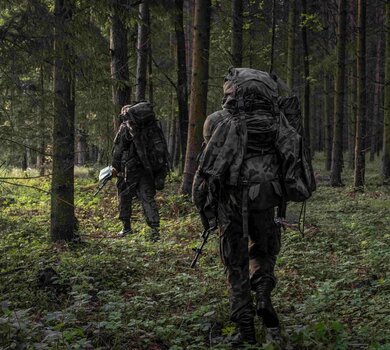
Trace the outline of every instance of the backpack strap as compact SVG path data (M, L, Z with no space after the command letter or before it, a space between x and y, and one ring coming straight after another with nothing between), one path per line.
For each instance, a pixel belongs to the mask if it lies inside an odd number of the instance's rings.
M247 132L247 126L245 112L245 104L243 96L243 92L241 87L238 87L236 92L237 102L237 107L240 120L241 124L241 131L243 139L244 149L243 160L246 156L247 146L248 137ZM244 239L249 237L248 221L248 201L249 183L245 179L242 183L242 207L243 235Z

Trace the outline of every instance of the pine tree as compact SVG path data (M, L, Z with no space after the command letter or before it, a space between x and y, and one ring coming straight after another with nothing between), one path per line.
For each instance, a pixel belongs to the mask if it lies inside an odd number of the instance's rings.
M386 47L385 52L385 83L384 88L385 92L384 105L384 133L383 150L382 171L384 178L386 182L390 180L390 2L387 1L385 9L385 27L386 31L385 38L385 43Z
M354 185L355 189L359 190L363 189L365 182L365 134L366 112L366 32L366 0L358 0L358 18L357 49L357 107L356 130L355 153Z
M74 148L75 96L74 62L72 62L74 55L72 47L71 35L71 24L73 8L73 0L55 0L55 6L54 67L54 92L55 96L54 103L53 144L53 162L52 177L51 200L51 237L53 241L64 240L69 241L74 238L75 215L74 208Z
M340 0L339 4L338 25L337 59L336 86L334 105L333 141L332 150L331 181L331 186L342 186L342 181L341 176L343 164L343 125L344 107L345 73L346 36L347 0Z
M113 85L112 98L115 110L115 116L118 114L123 106L130 103L131 97L131 91L129 83L128 52L128 42L127 38L128 32L121 17L125 8L125 2L122 0L112 0L112 12L111 16L110 39L111 69L111 76L113 80ZM114 126L115 132L118 128L118 120L114 116Z
M207 112L208 73L209 59L210 25L210 0L196 0L195 5L195 19L193 35L193 49L192 68L191 89L190 106L189 123L187 144L185 165L182 182L181 191L186 194L191 194L192 183L196 168L196 158L201 149L203 125Z

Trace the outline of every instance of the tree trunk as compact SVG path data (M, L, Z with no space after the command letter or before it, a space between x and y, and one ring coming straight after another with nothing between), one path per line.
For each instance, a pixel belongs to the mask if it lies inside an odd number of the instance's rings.
M274 69L274 59L275 43L275 39L276 19L276 0L273 0L272 7L272 24L271 43L270 61L270 65L269 72L272 73ZM307 0L303 0L305 1Z
M371 129L370 161L374 161L377 149L379 137L379 122L380 108L379 104L381 92L381 73L380 75L381 66L382 39L382 38L380 33L379 33L376 49L376 55L375 78L375 83L373 103L374 104L373 113L373 117ZM378 20L380 21L382 15L378 15Z
M343 186L341 176L343 165L343 126L344 104L345 80L345 65L346 43L346 28L347 6L347 0L340 0L339 3L338 26L337 57L337 66L335 90L334 109L333 137L332 152L331 177L330 182L332 187Z
M330 94L330 78L328 74L324 74L324 102L323 111L324 115L325 133L325 169L330 172L331 166L332 143L332 128L331 115L329 106Z
M356 129L355 154L354 186L356 190L362 190L365 182L365 133L366 111L366 34L366 0L358 0L358 21L357 49L357 106Z
M175 0L176 11L175 22L175 29L177 49L177 96L179 115L180 138L181 160L181 168L184 169L184 164L186 151L188 127L188 89L186 59L186 54L185 39L183 23L183 0Z
M153 104L154 102L154 94L153 75L153 68L152 66L153 62L152 47L152 43L150 38L150 43L148 49L148 75L149 93L148 98L149 96L149 102ZM149 35L151 39L151 29L150 16L148 16L148 21Z
M144 0L139 6L139 16L138 31L137 54L137 71L136 100L138 101L145 100L146 95L147 75L148 55L150 38L149 40L149 7L148 0Z
M384 80L386 83L384 87L384 125L383 148L382 171L386 184L390 179L390 3L388 0L385 6L385 27L386 31L385 38L385 78Z
M251 22L249 30L249 45L248 50L249 50L248 54L249 62L249 68L254 68L255 61L256 55L255 49L256 33L257 20L256 15L258 13L257 0L253 2L249 2L249 17Z
M177 136L176 136L175 155L174 162L179 171L179 174L182 174L183 169L183 165L184 165L181 161L181 154L180 135L180 122L178 118L176 118L176 126L175 131Z
M383 32L379 31L377 38L377 44L375 50L376 61L375 70L374 94L373 101L373 117L371 129L370 161L374 160L376 155L379 148L380 132L380 101L382 92L381 85L382 76L381 78L382 57L383 37ZM376 11L376 16L378 27L383 28L383 7L381 7L378 0L376 2L377 13Z
M55 95L54 104L53 145L53 161L51 195L51 237L53 241L64 240L69 241L74 238L75 212L74 211L74 133L75 111L74 94L75 90L73 52L71 45L71 25L73 1L68 0L55 0L55 18L54 57L54 91Z
M293 90L294 78L294 66L295 44L295 38L296 16L296 0L290 0L289 5L288 29L288 38L287 61L287 68L286 83L290 90Z
M185 194L190 194L191 192L193 178L196 170L196 158L201 149L203 124L205 120L207 112L208 73L209 50L210 32L210 0L196 0L195 7L195 21L193 37L193 51L190 108L190 112L185 165L181 190Z
M304 131L304 136L306 147L310 149L311 142L310 131L310 83L309 78L310 74L309 55L308 43L307 34L307 29L306 25L302 25L302 36L304 59L304 101L303 105ZM302 0L303 13L306 14L307 12L307 0Z
M44 77L43 64L40 67L40 93L39 118L39 129L38 146L37 163L37 167L39 171L40 176L44 176L45 172L45 104L44 81Z
M189 0L185 2L186 6L186 10L188 21L186 27L186 48L187 70L187 86L188 90L190 90L191 84L192 65L193 41L194 19L195 11L195 1L193 0Z
M120 113L121 109L124 105L129 104L131 100L131 90L129 82L128 53L127 29L122 20L121 16L125 8L125 0L112 0L112 9L110 33L110 43L111 65L111 76L113 80L112 97L115 111L114 122L114 132L115 134L119 126L119 121L116 116Z
M355 148L356 128L356 97L357 91L356 68L356 64L353 64L351 68L350 75L350 82L349 105L349 155L348 166L350 169L354 169L354 152ZM355 63L355 61L352 62Z
M76 164L80 166L84 166L86 164L87 144L87 136L84 130L82 129L78 129L76 135Z
M243 44L242 46L243 40L243 0L232 0L232 16L233 20L232 25L232 41L231 39L232 45L232 63L234 67L242 67L243 51Z

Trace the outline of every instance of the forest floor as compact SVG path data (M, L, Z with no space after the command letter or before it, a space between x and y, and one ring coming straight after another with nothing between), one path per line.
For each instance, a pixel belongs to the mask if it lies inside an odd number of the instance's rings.
M134 211L134 235L124 239L115 238L121 226L117 219L115 187L112 183L94 198L97 171L80 168L76 175L76 208L82 244L53 244L49 243L50 215L50 198L47 193L31 188L0 184L0 349L226 349L223 344L211 344L218 332L226 336L235 330L228 316L228 295L216 234L211 238L196 270L189 268L193 255L192 248L198 244L201 226L195 210L187 198L177 194L178 178L173 176L164 192L157 195L161 211L161 241L154 244L147 241L147 230L138 202ZM354 193L349 180L343 188L332 188L327 185L327 177L320 154L317 161L318 190L307 204L306 233L304 238L293 224L283 234L283 248L277 260L277 275L279 282L274 292L275 306L280 315L285 339L289 349L390 349L390 189L379 185L378 164L368 163L367 186L365 193ZM49 191L49 179L9 180ZM265 343L259 323L259 348L274 349L274 345ZM293 222L299 215L300 205L291 205L289 218ZM345 170L344 179L352 179L350 171ZM15 171L0 176L21 175Z

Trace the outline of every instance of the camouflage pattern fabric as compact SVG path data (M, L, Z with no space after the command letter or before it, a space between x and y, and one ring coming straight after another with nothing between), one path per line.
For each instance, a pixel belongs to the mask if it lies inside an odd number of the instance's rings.
M302 118L300 104L299 100L295 95L290 97L280 97L278 100L278 104L281 111L287 119L289 124L295 129L302 138L304 137L304 134L302 124ZM316 190L316 183L314 173L311 162L311 154L309 146L303 139L302 143L302 165L305 178L306 178L307 186L312 193Z
M249 202L249 239L244 239L243 234L241 210L241 201L242 195L240 189L230 187L228 191L220 198L218 209L218 216L220 227L220 246L222 259L226 268L227 278L230 291L230 312L232 321L237 322L245 315L253 315L254 310L251 293L262 278L269 277L276 283L274 272L276 257L280 250L281 244L280 228L274 223L274 209L263 210L259 210L256 200Z
M243 68L231 68L225 79L223 109L208 116L203 129L204 143L193 185L193 201L211 226L213 215L217 216L220 232L220 246L222 260L225 264L230 291L231 318L234 323L254 314L251 291L261 284L262 279L276 281L274 270L277 255L280 250L281 242L280 227L276 225L274 207L283 207L286 201L303 201L310 197L312 190L312 170L305 151L301 134L299 113L293 121L296 125L290 125L284 114L280 111L278 103L278 85L274 77L266 72ZM292 100L281 105L287 109L296 106L296 101Z
M124 180L124 178L119 177L117 182L119 205L118 207L119 211L119 219L122 221L130 221L132 210L132 201L135 195L137 196L141 203L147 224L151 227L159 227L159 213L157 204L155 200L155 196L156 192L154 186L154 182L148 173L144 172L140 174L137 185L133 189L129 190L131 185Z
M251 138L241 136L243 131L240 119L225 109L217 113L224 115L216 126L206 145L200 158L199 167L204 177L211 177L219 180L229 185L237 186L241 177L245 174L245 179L250 182L272 181L277 184L279 176L277 166L281 168L280 174L284 181L286 200L301 202L311 197L312 169L305 156L302 138L299 134L288 122L282 112L278 116L278 123L271 128L276 128L274 141L267 146L250 143ZM264 158L261 163L247 161L251 157L250 148L254 148L253 153L256 154L255 147L262 148L266 154L276 154L280 159L276 161L279 165L275 163L275 157ZM251 125L250 114L248 131L250 137ZM249 150L249 158L245 156L247 149ZM270 174L265 177L261 174L268 172ZM250 140L248 144L242 141L246 139ZM256 175L260 179L255 179ZM281 184L276 186L280 188Z
M117 184L119 204L119 219L123 221L129 221L131 217L131 209L134 196L138 197L142 205L147 224L151 227L159 227L159 211L154 197L156 193L154 180L148 171L144 169L138 155L131 135L127 127L124 122L119 129L114 141L112 166L118 171L118 177Z

